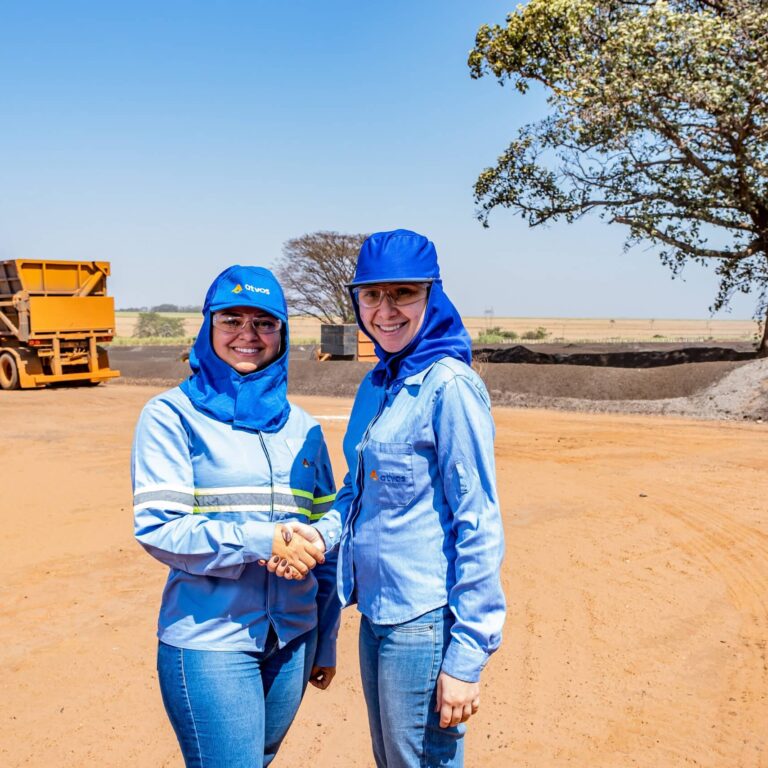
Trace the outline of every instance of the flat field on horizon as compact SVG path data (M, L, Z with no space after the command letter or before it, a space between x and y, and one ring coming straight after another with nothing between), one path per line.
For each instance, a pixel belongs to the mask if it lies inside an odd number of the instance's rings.
M759 325L753 320L711 319L611 318L502 317L490 317L463 316L463 321L473 341L493 327L515 333L520 337L541 327L546 335L538 341L595 342L660 341L752 341L758 335ZM305 316L291 316L290 321L291 340L307 343L320 343L320 320ZM137 321L137 312L116 312L117 337L132 338ZM182 318L186 337L196 336L201 323L200 315L187 313L160 313L168 316Z

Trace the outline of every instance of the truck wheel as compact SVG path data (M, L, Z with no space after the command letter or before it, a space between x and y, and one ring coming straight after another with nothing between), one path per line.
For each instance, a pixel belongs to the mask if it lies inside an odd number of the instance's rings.
M17 363L15 357L11 354L6 352L0 355L0 389L7 390L13 390L18 388L19 384L19 376Z

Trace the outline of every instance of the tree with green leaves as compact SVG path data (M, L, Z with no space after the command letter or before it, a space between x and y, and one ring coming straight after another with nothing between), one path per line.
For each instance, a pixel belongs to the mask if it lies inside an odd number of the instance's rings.
M184 337L184 332L183 319L164 316L155 311L148 312L139 312L137 324L133 336L140 338L158 337L167 338Z
M494 166L483 170L474 186L479 218L485 226L493 208L506 207L523 216L531 226L558 220L571 222L590 212L597 212L609 222L628 226L627 248L644 240L658 247L661 259L677 276L688 262L713 265L720 282L711 310L723 309L737 292L756 294L756 317L768 311L768 6L765 0L531 0L508 15L505 26L481 26L468 62L473 78L489 74L525 93L533 83L546 90L550 112L539 121L524 126ZM768 356L768 321L757 353Z
M357 257L361 246L367 235L361 234L344 234L332 231L318 231L284 242L282 255L274 266L275 272L286 294L289 309L292 313L309 315L330 324L355 322L354 311L346 284L353 279Z

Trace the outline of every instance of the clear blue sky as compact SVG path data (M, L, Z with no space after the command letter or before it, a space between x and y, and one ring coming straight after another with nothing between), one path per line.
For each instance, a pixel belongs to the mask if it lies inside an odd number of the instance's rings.
M378 3L355 0L152 0L5 0L0 6L0 258L108 259L112 262L111 290L118 306L199 303L214 274L231 263L273 264L285 240L318 229L365 232L403 227L426 233L437 244L446 288L463 314L478 315L491 308L497 316L705 317L717 284L712 273L691 267L684 282L672 281L651 250L622 251L623 231L595 220L534 230L505 210L494 213L487 231L476 221L471 187L478 173L502 152L517 126L544 114L541 96L521 96L489 79L471 81L465 61L479 24L501 21L515 3L489 0L394 0ZM735 302L732 317L751 317L751 299Z

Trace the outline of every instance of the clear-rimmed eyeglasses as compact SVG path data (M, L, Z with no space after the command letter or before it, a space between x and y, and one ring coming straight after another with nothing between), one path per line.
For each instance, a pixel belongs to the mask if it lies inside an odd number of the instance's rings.
M232 314L225 311L213 313L212 322L215 327L221 331L232 334L243 331L250 324L254 331L260 335L270 335L279 332L282 327L282 322L279 318L275 318L270 316L262 316L254 317L243 315Z
M380 285L362 286L355 287L353 291L358 303L365 308L375 308L380 306L385 296L389 299L390 303L396 306L405 306L416 303L426 298L429 290L429 283L407 283L403 284L395 284L384 287Z

